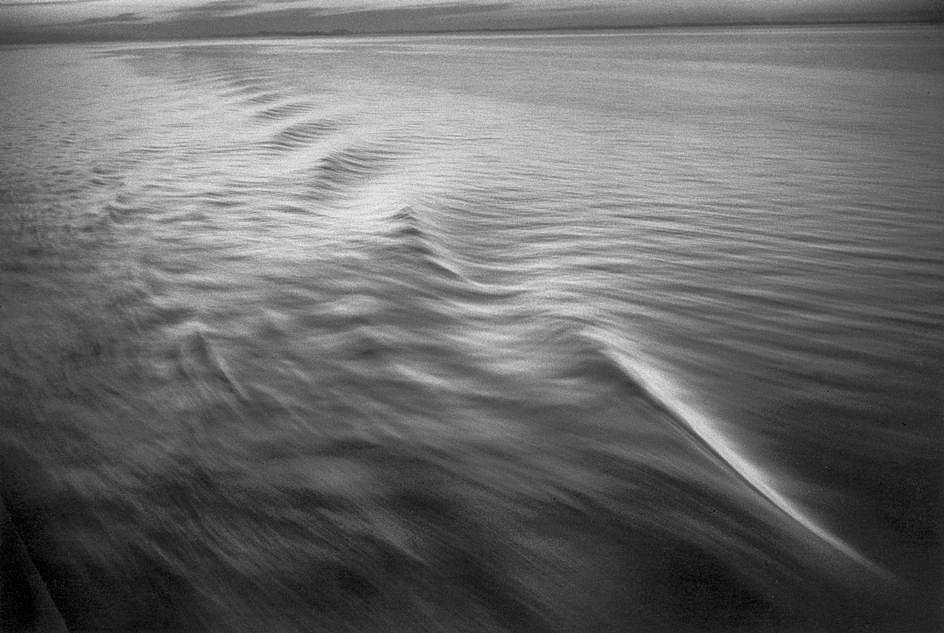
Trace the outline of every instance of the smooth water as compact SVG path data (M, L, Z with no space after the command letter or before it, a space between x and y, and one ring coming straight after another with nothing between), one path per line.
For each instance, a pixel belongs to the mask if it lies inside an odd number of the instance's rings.
M0 454L4 505L65 625L71 630L268 631L921 631L941 626L944 388L944 31L937 27L658 31L624 34L264 40L0 48Z

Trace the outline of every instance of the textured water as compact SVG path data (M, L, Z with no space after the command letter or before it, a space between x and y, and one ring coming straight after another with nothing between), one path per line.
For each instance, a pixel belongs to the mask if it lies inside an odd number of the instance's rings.
M649 31L632 34L233 41L0 48L0 454L4 505L64 624L71 630L266 631L921 631L941 626L944 327L944 32L936 27ZM29 605L10 610L8 624L29 624Z

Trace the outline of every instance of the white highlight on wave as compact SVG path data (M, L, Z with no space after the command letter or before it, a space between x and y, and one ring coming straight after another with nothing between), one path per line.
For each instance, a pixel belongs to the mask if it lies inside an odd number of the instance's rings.
M775 488L770 475L738 451L718 428L718 424L691 402L693 395L650 359L645 363L643 353L636 351L631 355L621 350L620 346L615 344L620 338L600 328L588 328L583 334L600 346L600 351L619 367L650 399L669 414L683 431L693 436L711 451L766 500L819 539L867 570L889 581L893 580L889 572L870 560L848 543L823 526Z

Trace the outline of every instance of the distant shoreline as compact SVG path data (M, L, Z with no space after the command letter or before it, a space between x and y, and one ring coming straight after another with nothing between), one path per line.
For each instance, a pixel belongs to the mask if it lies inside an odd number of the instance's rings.
M498 35L529 35L552 34L633 33L686 30L765 29L860 27L932 27L944 25L944 19L923 20L858 20L765 22L757 21L718 23L675 23L611 26L586 25L582 26L523 28L518 27L481 29L352 31L340 29L325 31L262 31L175 37L128 38L119 37L61 38L23 38L11 41L0 41L0 47L17 45L52 44L89 44L135 42L139 43L255 39L348 39L372 37L473 36Z

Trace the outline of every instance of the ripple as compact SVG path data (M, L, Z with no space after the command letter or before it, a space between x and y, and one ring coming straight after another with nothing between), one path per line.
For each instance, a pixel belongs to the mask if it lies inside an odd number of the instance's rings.
M331 119L318 118L292 124L282 129L263 144L266 149L277 151L289 151L308 146L341 130L343 125L339 122Z

